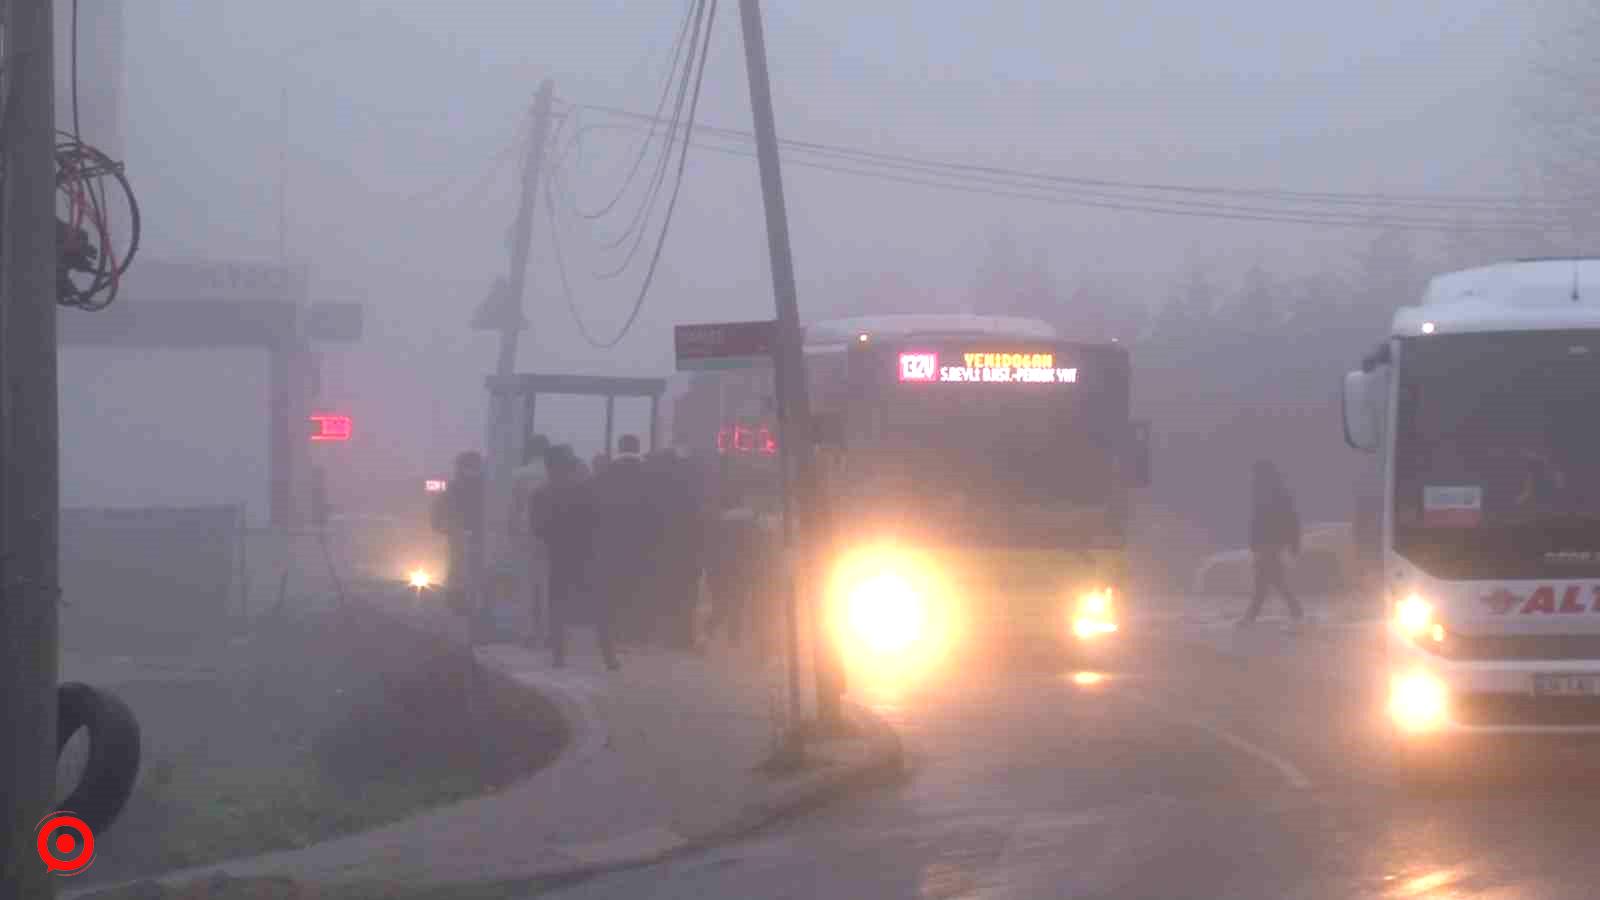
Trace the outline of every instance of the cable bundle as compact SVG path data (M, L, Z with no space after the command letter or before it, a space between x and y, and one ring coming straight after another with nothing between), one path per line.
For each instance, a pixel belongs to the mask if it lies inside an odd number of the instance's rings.
M71 15L71 68L72 132L59 131L55 151L57 166L57 190L66 207L65 219L58 218L58 304L93 311L106 308L115 300L122 279L138 250L141 228L140 211L122 164L82 140L79 112L78 75L79 2L73 0ZM109 176L122 190L129 213L129 238L126 252L119 256L114 245L104 181ZM91 276L87 287L74 278L74 274Z
M122 278L137 253L140 234L140 212L122 163L110 159L101 151L64 132L56 145L57 189L65 208L64 217L58 217L59 252L58 269L58 304L93 311L109 306L117 295ZM119 253L115 244L104 182L109 178L120 188L129 210L130 233L125 252Z
M637 323L660 262L683 181L717 8L717 0L691 0L680 28L669 71L651 125L624 180L609 202L594 210L582 210L570 188L565 169L567 156L580 146L576 143L586 129L577 127L578 111L576 107L563 118L561 129L572 128L570 143L560 149L550 176L544 183L546 210L550 217L553 248L567 305L582 338L593 347L604 349L616 347ZM655 211L672 162L675 146L678 150L676 171L654 248L628 317L614 335L604 341L593 336L580 314L568 274L560 242L558 212L565 212L589 225L613 212L634 181L656 135L655 121L659 121L673 88L677 88L672 114L662 135L665 143L643 199L620 234L610 239L596 239L604 251L617 250L628 244L623 260L613 268L593 273L596 280L613 280L628 271L645 241L650 219ZM558 210L557 187L566 201ZM559 130L552 141L562 145L564 138Z

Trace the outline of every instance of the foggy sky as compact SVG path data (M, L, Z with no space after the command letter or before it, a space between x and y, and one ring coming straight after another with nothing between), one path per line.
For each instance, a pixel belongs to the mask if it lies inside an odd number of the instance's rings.
M540 78L551 77L563 101L652 109L683 4L457 2L138 0L127 19L127 163L144 209L148 258L274 258L276 251L280 89L289 89L291 255L313 264L316 297L367 302L367 341L329 354L323 399L381 437L381 468L416 478L482 438L482 378L492 364L494 336L465 329L472 308L506 267L505 234L514 213L517 163L506 159L472 204L462 199L518 133ZM933 158L1095 177L1309 190L1482 193L1517 190L1522 173L1512 100L1525 89L1534 16L1506 0L1350 1L1328 5L1240 0L966 4L818 1L764 4L780 135ZM1364 232L1182 219L984 198L793 167L784 172L803 313L847 310L850 287L893 271L942 304L963 298L993 230L1005 226L1029 249L1044 248L1059 279L1087 270L1125 285L1128 302L1147 302L1197 258L1230 281L1257 259L1286 275L1341 266ZM163 359L70 348L63 355L64 500L70 504L241 500L265 508L264 362L242 354L179 354ZM769 317L772 301L754 160L693 151L664 260L639 325L611 352L581 343L556 278L543 211L536 220L520 370L669 374L672 323ZM744 130L750 119L736 2L719 8L699 120ZM589 277L601 265L576 231L562 235L576 294L590 329L609 335L626 315L644 266L610 283ZM587 207L605 200L638 136L597 133L576 188ZM598 450L599 412L569 406L548 420L558 436ZM207 409L207 428L175 428L172 417Z

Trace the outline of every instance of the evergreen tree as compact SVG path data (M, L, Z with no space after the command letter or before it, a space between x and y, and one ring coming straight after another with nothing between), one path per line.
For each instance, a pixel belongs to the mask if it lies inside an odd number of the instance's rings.
M1179 284L1157 316L1153 336L1156 340L1190 343L1205 339L1215 332L1215 317L1217 310L1217 292L1211 274L1203 265L1191 264L1182 276Z
M1240 331L1250 336L1274 333L1281 323L1283 303L1280 294L1281 288L1259 259L1245 273L1239 297L1233 311L1236 323Z
M970 293L968 308L975 313L993 315L1010 315L1017 306L1017 297L1023 288L1026 270L1019 244L1008 230L998 229L991 234L987 254L980 265Z

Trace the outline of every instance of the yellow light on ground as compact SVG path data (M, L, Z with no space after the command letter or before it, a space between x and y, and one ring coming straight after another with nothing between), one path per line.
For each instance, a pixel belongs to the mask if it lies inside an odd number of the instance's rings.
M427 588L433 583L430 574L426 571L421 569L417 569L410 572L408 576L409 585L413 588L419 590Z
M1072 679L1075 684L1081 686L1092 686L1100 684L1105 680L1105 676L1100 672L1080 671L1073 674Z
M1448 690L1440 680L1424 672L1419 671L1397 676L1391 682L1389 705L1390 715L1402 729L1412 732L1420 732L1436 729L1444 723L1448 704Z
M861 583L852 590L848 599L848 613L850 625L855 635L871 649L881 653L896 653L906 650L921 638L925 630L927 613L922 599L911 585L894 573L884 573Z
M1433 606L1414 593L1407 596L1396 605L1394 620L1395 627L1405 636L1414 638L1430 631L1432 624Z

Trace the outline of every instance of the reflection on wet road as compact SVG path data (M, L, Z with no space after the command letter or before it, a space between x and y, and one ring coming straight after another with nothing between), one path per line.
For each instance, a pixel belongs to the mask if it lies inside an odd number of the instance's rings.
M1560 751L1533 759L1511 754L1492 770L1468 770L1441 786L1411 784L1395 779L1381 751L1375 687L1382 682L1376 632L1353 627L1290 636L1270 627L1244 633L1173 623L1128 635L1125 652L1089 671L1064 660L1054 665L952 665L921 684L855 687L856 698L892 721L906 739L909 772L900 782L873 788L806 818L720 849L571 886L560 897L750 898L763 897L1060 898L1530 898L1595 896L1600 877L1600 805L1589 797L1600 776L1581 751Z

